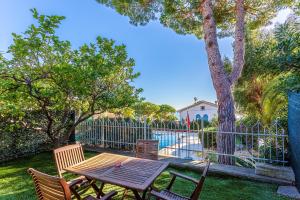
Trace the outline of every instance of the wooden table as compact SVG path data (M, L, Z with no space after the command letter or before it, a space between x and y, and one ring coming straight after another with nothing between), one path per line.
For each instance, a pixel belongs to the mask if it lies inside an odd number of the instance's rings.
M85 176L90 179L95 179L105 183L116 185L132 190L137 200L144 199L148 189L154 181L167 167L168 163L164 162L145 159L131 157L114 154L107 153L103 153L96 156L86 160L71 167L66 168L65 170L72 173ZM138 192L143 192L142 198ZM118 166L118 163L121 163L121 166Z

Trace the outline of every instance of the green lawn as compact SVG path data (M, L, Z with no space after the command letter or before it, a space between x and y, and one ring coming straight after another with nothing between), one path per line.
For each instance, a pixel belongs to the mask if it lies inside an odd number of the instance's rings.
M15 161L8 162L0 165L0 200L27 200L36 199L33 185L31 177L27 174L26 170L30 167L35 168L43 172L55 175L56 173L54 162L51 153L42 153L38 155L26 158L19 159ZM224 199L233 200L243 199L272 200L284 200L288 199L276 195L276 185L259 183L231 178L219 177L207 177L205 184L204 189L201 195L201 199L214 200ZM184 195L190 195L194 185L179 179L177 180L174 186L174 191ZM159 176L154 185L159 188L165 188L171 178L167 170ZM118 187L107 185L104 190L107 191L113 189L118 191L118 195L115 199L120 199L123 189ZM198 178L200 174L188 171L179 171L182 173ZM88 152L85 154L87 158L96 154ZM92 194L92 190L87 192Z

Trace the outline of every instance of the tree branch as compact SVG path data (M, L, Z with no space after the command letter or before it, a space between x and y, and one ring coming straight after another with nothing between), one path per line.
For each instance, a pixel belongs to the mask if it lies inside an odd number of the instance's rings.
M229 78L225 71L224 65L221 56L219 49L217 38L217 30L215 21L213 15L212 5L211 0L203 0L200 7L200 10L203 16L203 22L204 38L206 49L208 60L209 67L211 74L213 82L214 87L217 92L217 96L222 91L224 87L229 87L230 85Z
M244 65L245 59L244 61L245 47L245 29L244 31L245 25L245 17L244 0L236 0L236 18L235 33L234 52L234 60L232 72L230 76L230 80L231 84L234 84L240 76Z

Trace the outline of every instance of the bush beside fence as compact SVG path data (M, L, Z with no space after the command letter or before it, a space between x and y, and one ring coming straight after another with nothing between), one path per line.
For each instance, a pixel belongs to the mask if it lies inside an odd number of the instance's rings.
M104 119L102 120L97 120L93 121L89 120L80 124L76 130L76 140L84 144L92 145L105 148L125 150L126 151L131 151L135 149L135 146L138 139L152 139L151 134L151 130L147 124L143 122L137 121L135 122L123 120L117 120L112 121L108 119Z
M17 131L15 132L11 132L1 133L0 150L0 162L15 159L17 158L34 154L47 150L49 150L49 141L47 137L45 135L38 132L26 131Z

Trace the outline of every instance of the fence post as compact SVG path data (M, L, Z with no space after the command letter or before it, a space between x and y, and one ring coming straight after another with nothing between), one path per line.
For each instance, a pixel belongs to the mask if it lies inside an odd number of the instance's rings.
M189 140L189 136L190 128L187 122L186 140L186 159L190 159L190 154L189 150L190 150Z
M105 118L103 118L101 122L102 126L101 130L102 128L102 135L101 133L102 139L102 143L104 149L106 147L106 143L105 142L107 138L105 134L106 133L105 122Z
M147 119L144 115L144 136L143 134L144 140L148 139L146 137L147 135L146 133L147 129Z
M204 159L205 158L204 153L204 124L202 116L201 119L201 139L202 153L202 159Z

